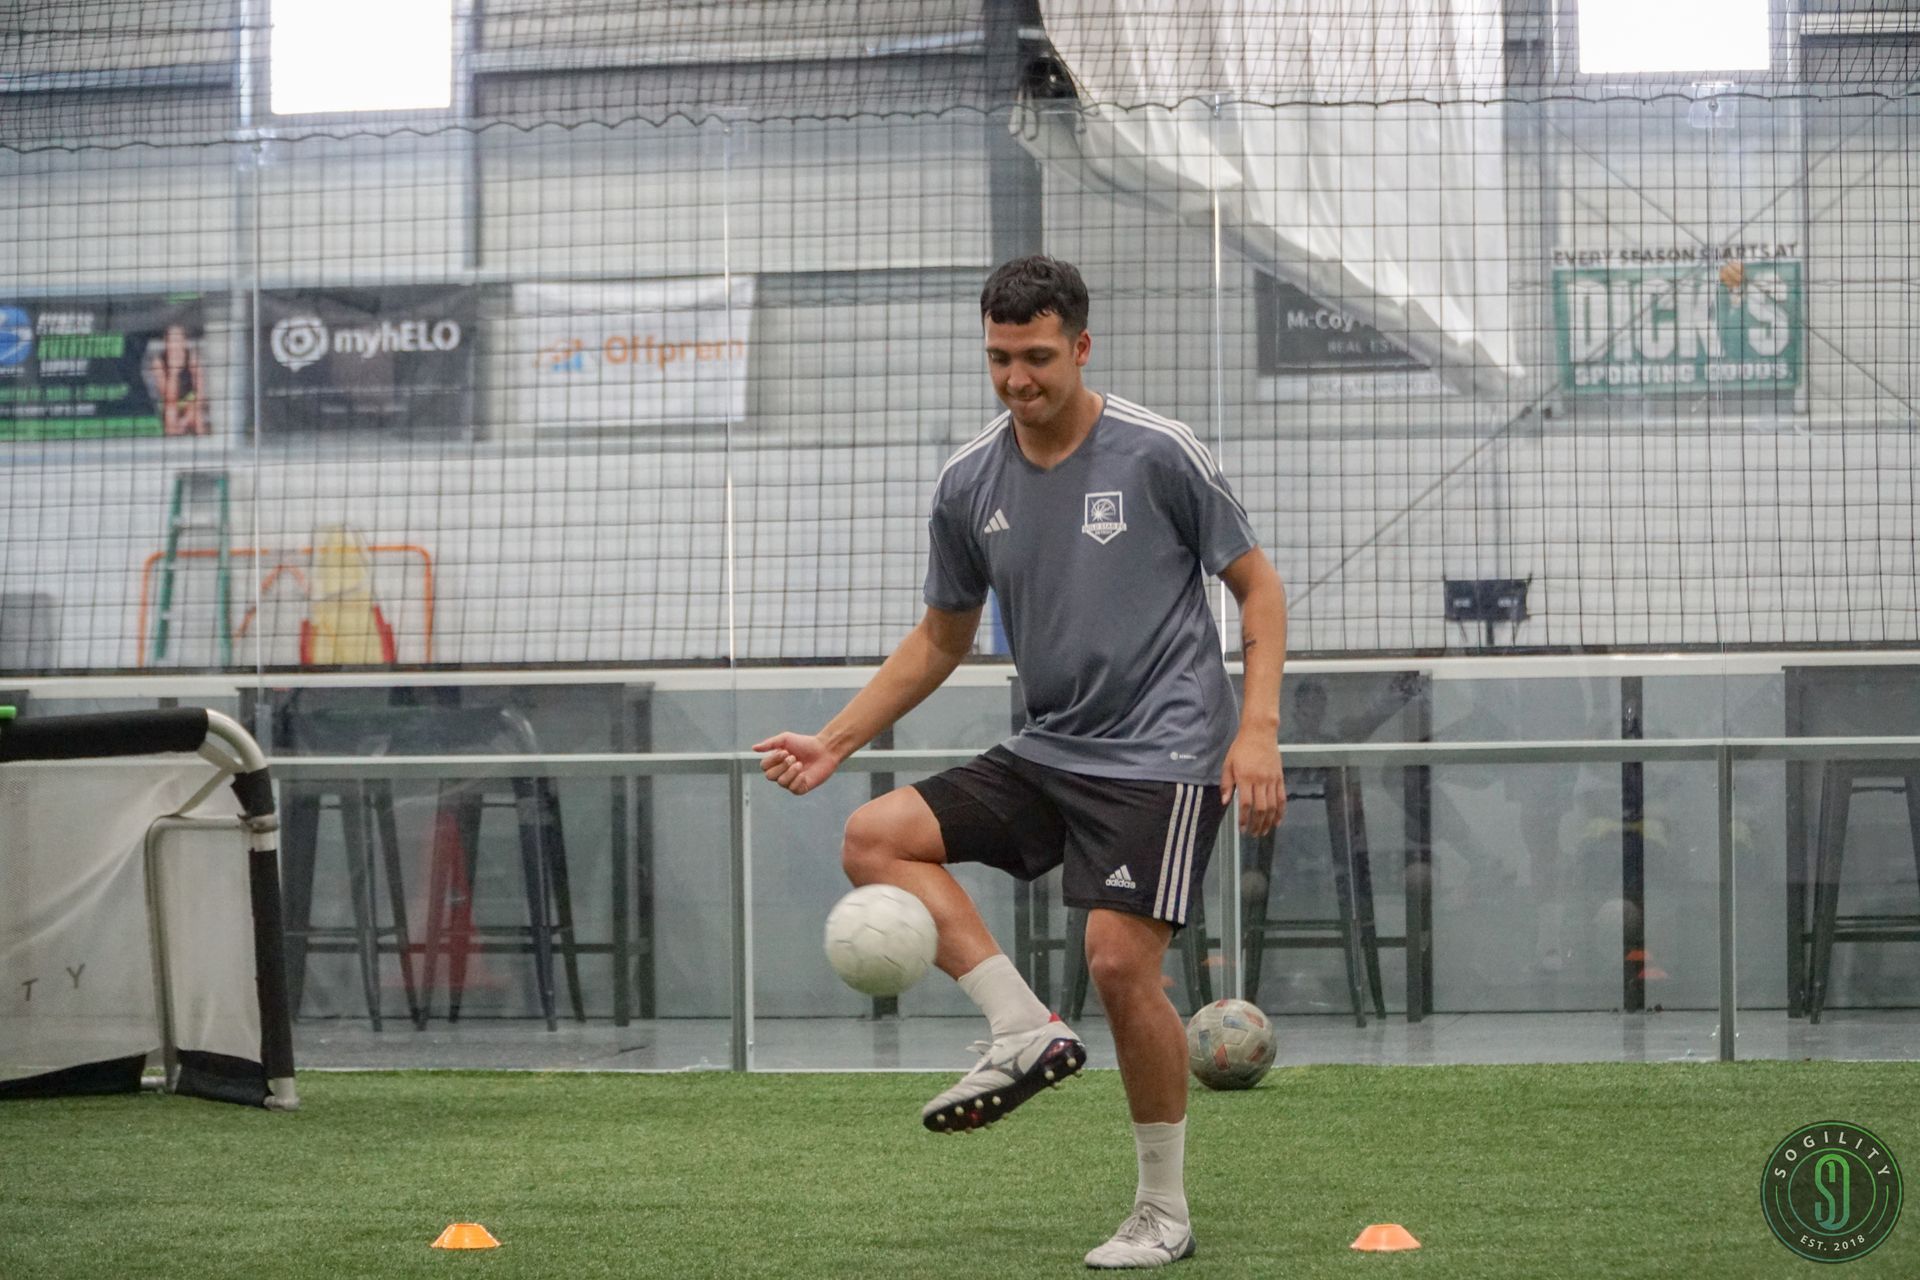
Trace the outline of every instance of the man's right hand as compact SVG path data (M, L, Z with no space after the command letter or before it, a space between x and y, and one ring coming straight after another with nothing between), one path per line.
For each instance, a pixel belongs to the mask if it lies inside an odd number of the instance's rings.
M753 745L751 749L762 754L760 764L765 777L796 795L803 795L826 781L833 773L840 762L817 736L783 732Z

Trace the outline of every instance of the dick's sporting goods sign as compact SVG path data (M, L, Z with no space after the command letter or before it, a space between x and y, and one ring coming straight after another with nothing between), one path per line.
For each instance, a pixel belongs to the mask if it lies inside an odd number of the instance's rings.
M1787 392L1801 385L1805 346L1801 265L1798 261L1728 262L1664 266L1555 269L1553 286L1561 387L1576 396L1631 396Z

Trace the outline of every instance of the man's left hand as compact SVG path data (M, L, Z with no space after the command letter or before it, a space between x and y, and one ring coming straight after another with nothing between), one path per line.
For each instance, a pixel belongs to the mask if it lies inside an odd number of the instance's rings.
M1222 803L1230 803L1237 790L1240 800L1239 829L1246 835L1263 836L1271 832L1282 818L1286 805L1286 794L1281 753L1273 736L1241 733L1233 742L1223 767L1221 778Z

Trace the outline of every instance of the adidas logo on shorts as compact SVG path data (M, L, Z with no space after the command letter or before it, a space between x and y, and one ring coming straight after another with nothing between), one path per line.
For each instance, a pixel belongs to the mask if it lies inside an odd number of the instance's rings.
M1138 887L1131 875L1130 869L1127 865L1123 864L1110 875L1104 882L1105 887L1134 890Z

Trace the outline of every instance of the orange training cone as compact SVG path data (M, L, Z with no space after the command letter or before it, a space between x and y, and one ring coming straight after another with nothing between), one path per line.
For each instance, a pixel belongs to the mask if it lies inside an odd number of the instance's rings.
M446 1227L430 1247L449 1249L483 1249L499 1247L500 1242L482 1225L477 1223L453 1223Z
M1364 1251L1383 1252L1418 1249L1422 1245L1400 1224L1376 1224L1367 1227L1351 1245L1352 1249Z

